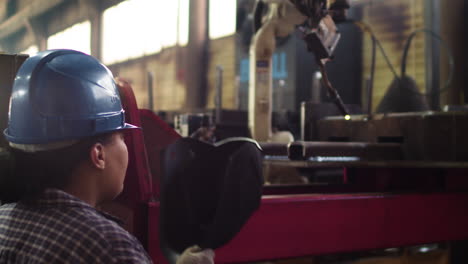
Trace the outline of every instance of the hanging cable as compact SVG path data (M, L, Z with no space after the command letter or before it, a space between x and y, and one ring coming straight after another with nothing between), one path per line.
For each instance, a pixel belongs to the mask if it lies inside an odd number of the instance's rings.
M423 28L413 31L410 35L407 40L404 48L402 61L401 68L401 75L402 77L406 75L406 71L407 57L410 46L413 39L418 33L423 32L431 36L439 41L446 51L448 58L448 62L450 69L449 75L447 79L442 88L437 91L422 93L417 93L424 96L428 96L432 94L445 92L448 88L452 82L455 68L454 58L451 50L448 46L446 42L437 34L431 30Z
M354 21L353 23L359 27L362 31L367 33L370 34L372 40L379 49L387 64L387 65L392 72L394 76L396 79L400 79L398 74L394 67L391 63L381 43L377 38L368 25L363 22L359 21ZM375 66L374 69L370 69L375 71ZM372 58L373 61L376 58Z
M338 108L340 112L343 116L348 116L349 112L343 102L338 92L331 84L328 78L328 77L324 64L321 59L317 59L317 63L319 67L322 74L322 81L325 87L326 87L331 100L333 101Z

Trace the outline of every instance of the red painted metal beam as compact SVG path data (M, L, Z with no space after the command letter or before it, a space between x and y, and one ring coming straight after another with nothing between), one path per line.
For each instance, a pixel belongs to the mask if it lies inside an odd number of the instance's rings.
M216 263L230 263L266 260L316 255L412 245L427 243L468 239L468 193L435 193L428 194L329 194L282 196L264 196L260 208L231 242L216 251ZM158 203L151 203L149 209L149 252L156 263L160 262L162 257L157 239L159 208Z
M148 237L147 241L148 243L146 249L148 253L153 261L153 263L157 263L164 264L168 263L162 252L160 247L159 228L160 224L159 220L160 213L159 209L160 207L159 202L150 202L148 205Z

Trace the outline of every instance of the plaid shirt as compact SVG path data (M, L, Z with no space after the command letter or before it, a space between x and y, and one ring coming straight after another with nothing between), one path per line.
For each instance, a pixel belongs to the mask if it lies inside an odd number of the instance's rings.
M89 205L75 197L59 190L49 189L44 194L33 206L22 203L7 204L0 207L0 263L111 263L152 263L143 248L136 238L131 235L117 224L114 218L98 211Z

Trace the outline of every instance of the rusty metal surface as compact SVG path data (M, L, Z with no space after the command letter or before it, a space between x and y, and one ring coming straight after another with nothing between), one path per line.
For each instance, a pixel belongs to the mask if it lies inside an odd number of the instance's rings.
M402 143L403 157L406 160L447 161L468 161L468 113L458 112L420 112L414 113L375 115L372 119L367 119L362 116L353 116L349 121L342 118L327 118L319 121L319 139L325 141L351 141L381 143Z
M287 156L288 154L288 144L282 143L273 143L265 142L261 142L259 143L263 151L263 154L267 156Z
M284 143L260 143L263 150L263 154L267 156L287 156L291 160L305 160L316 157L353 157L353 160L367 161L376 160L401 160L402 158L401 144L395 143L377 143L355 142L317 142L297 141L288 144Z
M328 116L335 116L339 114L338 108L334 104L328 103L316 103L308 101L309 102L301 102L301 115L300 120L301 124L301 140L306 141L313 141L318 140L318 128L317 124L318 120L322 119ZM351 114L361 114L362 112L361 108L357 105L349 105L348 103L347 108Z
M376 143L354 142L308 142L300 141L289 144L288 152L289 158L293 160L303 159L303 160L315 157L354 157L360 160L402 160L401 144L393 143Z
M324 159L324 161L319 161L315 160L311 161L301 160L297 160L293 161L289 160L265 159L264 162L265 164L289 167L302 168L335 168L339 167L356 168L427 168L468 168L468 162L438 162L430 161L432 162L422 161L364 161L360 160L340 161L329 161L332 159Z

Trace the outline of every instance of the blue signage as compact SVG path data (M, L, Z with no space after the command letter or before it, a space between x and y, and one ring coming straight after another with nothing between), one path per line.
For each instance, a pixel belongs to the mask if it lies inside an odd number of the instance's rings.
M272 64L272 74L273 80L285 79L288 78L287 61L287 54L284 52L280 52L278 53L274 53L272 59L273 63ZM249 58L243 58L240 62L240 68L239 72L240 76L240 82L248 82L249 80Z

